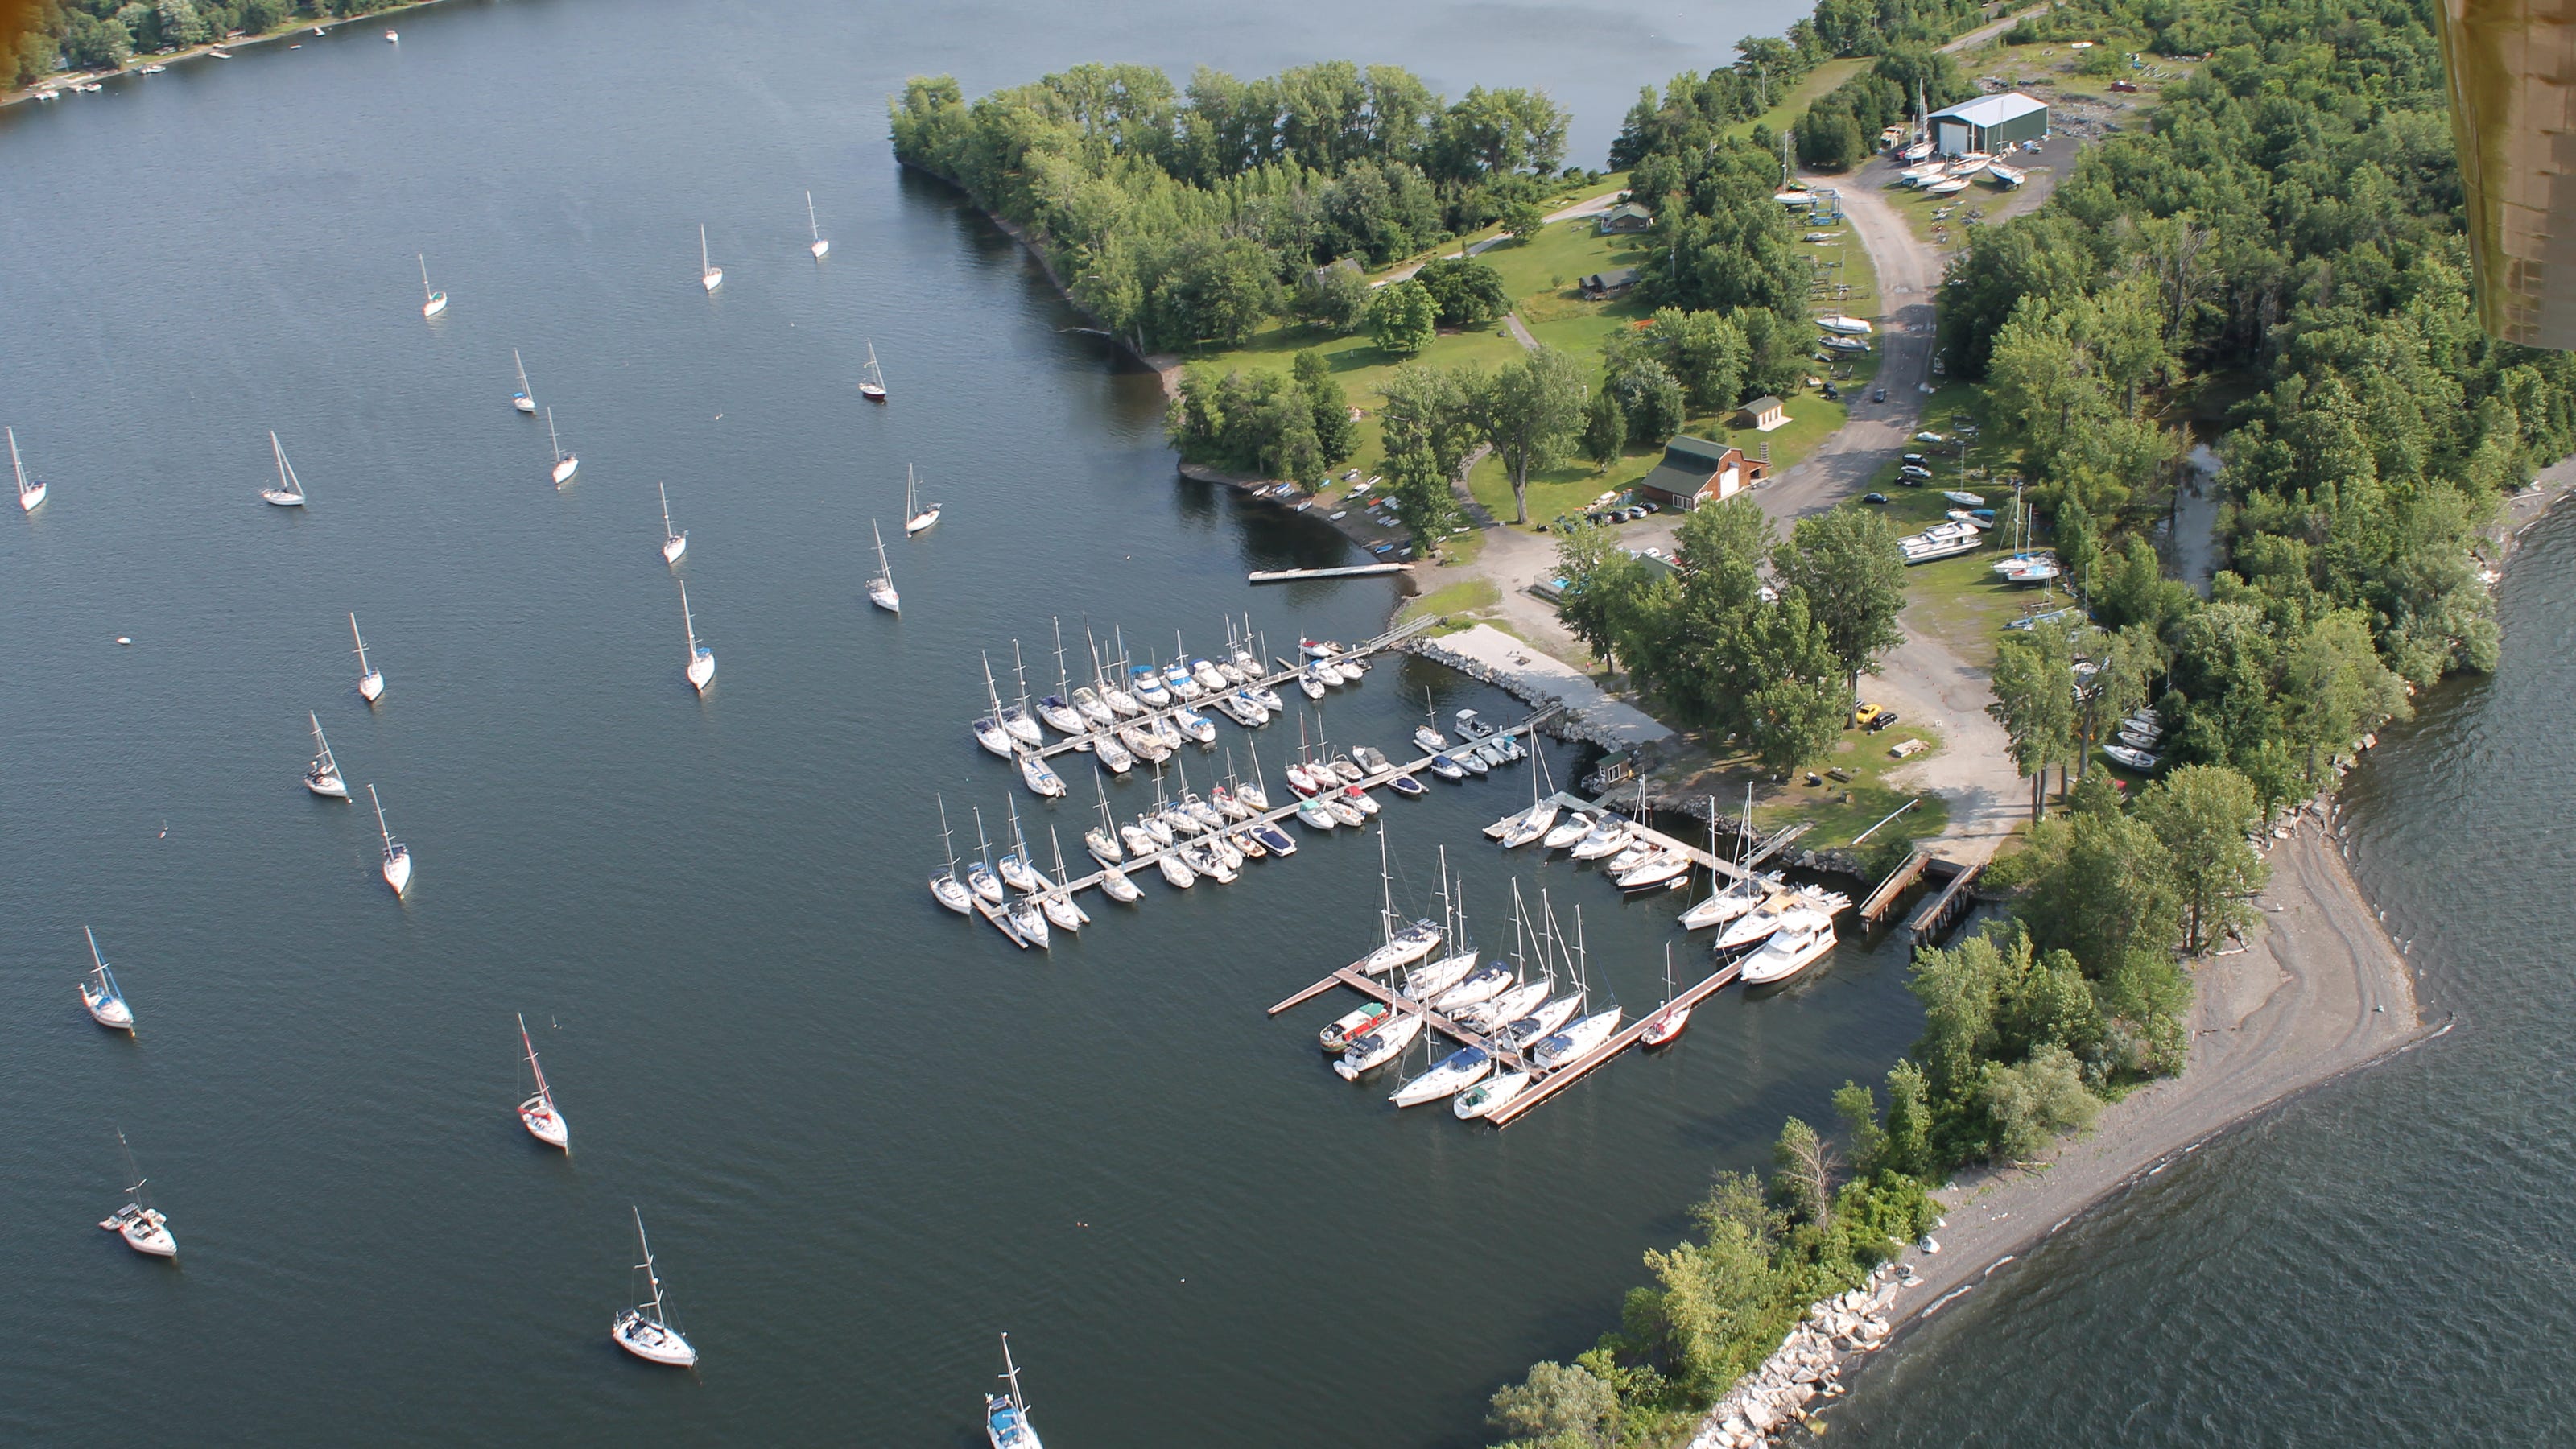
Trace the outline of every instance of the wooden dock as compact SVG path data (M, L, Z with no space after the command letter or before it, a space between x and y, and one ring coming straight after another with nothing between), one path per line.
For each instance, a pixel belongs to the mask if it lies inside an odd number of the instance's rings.
M1372 576L1404 572L1412 566L1405 562L1378 562L1366 564L1319 568L1250 571L1247 576L1249 584L1259 584Z
M1922 876L1933 857L1928 850L1918 848L1901 864L1876 886L1859 907L1859 914L1863 920L1873 925L1877 924L1890 912L1906 890Z
M1400 998L1392 987L1352 966L1339 969L1308 988L1269 1008L1269 1015L1277 1015L1336 987L1348 987L1396 1009L1422 1015L1427 1027L1463 1043L1486 1049L1497 1062L1516 1070L1536 1070L1517 1049L1499 1045L1499 1038L1473 1031L1423 1004Z
M1628 824L1635 837L1688 857L1694 864L1732 882L1758 872L1763 863L1813 828L1813 822L1801 821L1785 826L1756 847L1747 866L1632 820ZM1597 813L1617 810L1614 796L1593 802L1570 792L1559 792L1552 798L1561 808Z
M1904 928L1918 947L1929 943L1952 927L1974 906L1974 895L1969 889L1982 870L1982 863L1951 867L1953 871L1945 888L1939 895L1925 899L1905 922Z

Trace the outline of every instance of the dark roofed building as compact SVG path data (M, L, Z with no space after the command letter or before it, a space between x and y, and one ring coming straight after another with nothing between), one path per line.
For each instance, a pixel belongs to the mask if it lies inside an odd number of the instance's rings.
M1766 395L1743 404L1738 410L1738 415L1744 419L1746 425L1766 432L1784 425L1790 420L1785 413L1785 405L1779 397Z
M1767 471L1767 464L1747 460L1739 448L1695 437L1677 436L1668 441L1666 452L1656 468L1635 486L1635 494L1660 506L1688 512L1703 502L1721 500L1760 480Z
M1648 209L1631 201L1619 204L1602 213L1598 228L1599 234L1636 234L1652 230L1655 215Z
M1588 300L1606 300L1625 295L1634 286L1637 279L1637 268L1628 267L1611 269L1583 277L1578 286L1582 297Z

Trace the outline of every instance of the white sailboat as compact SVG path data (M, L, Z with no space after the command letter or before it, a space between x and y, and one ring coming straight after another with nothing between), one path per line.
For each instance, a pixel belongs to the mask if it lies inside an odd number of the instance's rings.
M134 1017L111 970L99 952L92 932L84 925L94 964L93 971L80 983L79 990L85 1009L101 1025L113 1030L135 1031Z
M1739 831L1738 863L1741 870L1734 880L1719 888L1717 875L1712 874L1712 895L1683 913L1679 923L1688 930L1728 924L1750 912L1760 903L1763 892L1760 879L1750 867L1751 847L1750 831L1751 789L1748 785L1745 811ZM1711 798L1711 854L1715 855L1715 807Z
M1453 1114L1461 1120L1473 1120L1487 1117L1518 1096L1531 1082L1533 1074L1524 1070L1511 1070L1494 1074L1457 1094L1453 1101Z
M665 538L661 547L661 553L667 564L675 565L685 553L687 548L687 535L674 529L669 512L666 485L657 482L657 489L660 493L665 533Z
M1029 1419L1026 1404L1017 1382L1016 1367L1009 1352L1008 1335L1004 1332L1001 1336L1007 1371L1003 1376L1009 1387L1008 1394L987 1394L986 1425L990 1449L1043 1449L1040 1440Z
M1467 1046L1458 1049L1427 1070L1405 1082L1388 1099L1397 1108L1405 1108L1447 1097L1478 1082L1493 1070L1495 1062L1491 1054L1483 1047Z
M376 788L370 783L370 798L379 820L382 855L381 876L400 899L405 895L412 878L412 861L407 845L390 837Z
M422 308L422 315L426 318L437 316L445 310L448 300L444 292L431 287L425 263L425 254L416 254L419 258L425 298Z
M721 268L713 266L709 258L705 227L701 224L701 233L702 273L700 278L705 292L712 293L723 283L723 272Z
M516 1109L520 1119L530 1134L546 1145L568 1151L568 1124L555 1105L521 1013L518 1018L526 1060L534 1079L535 1093L523 1100Z
M272 429L271 434L273 455L280 479L275 487L263 489L260 496L271 505L282 507L304 507L307 500L301 484L285 457L276 434Z
M716 658L712 650L698 642L694 633L693 615L690 609L684 583L679 587L683 604L688 653L685 676L694 689L702 694L711 683L716 673Z
M316 753L303 777L309 791L314 795L346 801L350 794L315 713L308 711L308 718L311 722Z
M1695 1005L1678 999L1671 976L1671 949L1668 941L1665 950L1664 982L1667 994L1664 1004L1642 1024L1639 1039L1646 1048L1661 1047L1677 1037L1685 1027Z
M999 906L1005 902L1005 889L992 864L989 839L981 820L980 807L974 810L979 844L978 862L969 868L965 880L974 895L989 904Z
M943 505L937 502L922 503L917 500L917 481L913 465L907 464L906 535L913 536L928 530L939 521Z
M135 1168L130 1149L119 1130L118 1139L132 1184L127 1190L128 1200L98 1224L101 1229L117 1233L134 1251L149 1256L174 1259L177 1254L177 1244L163 1214L145 1205L141 1191L146 1181Z
M808 251L818 261L829 253L831 243L820 236L810 189L806 194L809 216L809 229L813 238Z
M356 689L363 699L372 705L380 699L387 686L382 671L373 667L368 660L363 639L352 611L349 616L356 648L352 650L360 660L362 673Z
M549 406L545 410L553 459L550 475L554 484L560 488L577 473L579 462L577 456L562 449Z
M1037 898L1048 920L1058 928L1076 932L1089 921L1087 915L1073 899L1067 885L1070 878L1066 869L1059 833L1051 825L1050 836L1055 858L1055 868L1052 876L1045 878L1046 887Z
M687 1340L669 1323L664 1293L637 1209L635 1219L644 1262L635 1266L646 1273L651 1295L649 1301L621 1310L612 1320L612 1337L619 1346L635 1356L657 1364L684 1367L695 1365L697 1353Z
M929 887L936 900L943 906L961 915L971 915L973 910L972 893L957 874L958 859L953 848L952 833L945 816L943 796L939 800L939 810L942 826L943 848L948 852L945 872L933 874L929 879Z
M23 512L31 512L45 501L49 486L41 479L32 478L23 465L14 436L14 428L9 428L6 433L15 477L18 503Z
M514 349L514 362L520 387L511 400L514 408L524 414L533 415L537 409L519 351Z
M988 655L982 659L987 680L989 713L973 721L970 727L978 743L989 752L1006 759L1015 757L1017 746L1012 733L1003 723L1002 710Z
M880 403L887 401L888 395L871 339L867 345L867 360L859 386L862 396L873 402Z
M880 570L867 584L867 594L873 604L892 613L900 613L900 598L891 577L891 570L883 545L881 529L872 520L872 528L880 561Z

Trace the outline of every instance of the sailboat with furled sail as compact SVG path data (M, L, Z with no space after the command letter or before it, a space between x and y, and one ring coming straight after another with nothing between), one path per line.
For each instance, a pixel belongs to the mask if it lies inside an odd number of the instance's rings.
M891 571L883 543L881 529L872 520L872 529L880 562L880 570L867 584L868 596L873 604L892 613L900 613L900 598L891 577Z
M141 1190L146 1181L135 1168L130 1148L119 1129L117 1136L132 1184L127 1190L128 1200L98 1224L101 1229L117 1233L137 1254L174 1259L178 1251L174 1235L170 1232L165 1216L145 1203Z
M309 791L318 796L346 801L350 796L318 719L318 715L308 710L316 752L303 778Z
M703 289L711 294L721 286L724 276L722 269L714 266L709 257L706 228L701 224L701 249L702 263L701 280Z
M425 254L416 254L420 264L425 299L421 309L424 318L437 317L447 308L448 299L444 292L432 288L426 268Z
M568 1125L555 1105L521 1013L518 1018L526 1062L533 1076L535 1093L523 1100L516 1109L520 1119L530 1134L546 1145L568 1151Z
M264 501L274 506L300 508L306 505L307 499L299 479L284 454L276 433L271 430L273 456L280 479L275 487L263 489L260 495Z
M533 415L537 408L519 351L514 349L513 355L519 383L518 391L511 398L513 407L522 414Z
M355 647L353 651L360 660L362 673L356 689L363 699L372 705L380 699L387 686L382 672L369 664L363 639L352 611L349 616Z
M670 1324L665 1296L637 1208L635 1220L644 1261L635 1267L646 1274L651 1299L620 1311L612 1321L612 1337L622 1349L647 1361L663 1365L685 1367L694 1365L698 1356L692 1345Z
M405 895L412 878L412 862L407 845L391 838L375 787L370 783L370 799L379 820L382 848L381 875L399 899Z
M135 1030L134 1017L109 966L100 954L93 933L84 925L84 930L94 962L93 970L80 985L79 990L85 1009L102 1026L131 1033Z
M550 475L552 482L559 488L576 475L579 464L577 456L562 449L550 406L545 409L553 458Z
M661 547L661 553L667 564L675 565L685 553L687 548L687 535L673 528L669 510L666 485L656 482L661 498L662 513L665 529L665 538Z
M685 677L695 690L702 694L711 684L716 672L716 657L711 649L699 643L694 633L693 617L684 584L680 585L688 652Z
M939 798L939 811L942 824L943 848L947 850L946 870L942 873L934 873L929 879L929 886L935 898L943 906L961 915L971 915L973 910L973 894L958 876L958 859L954 850L952 833L945 814L944 796Z
M819 261L828 254L831 244L828 240L821 237L810 190L806 194L809 216L809 229L812 239L809 249L810 254Z
M937 525L944 505L937 502L921 503L917 495L917 479L914 467L907 464L906 536L918 535Z
M867 344L867 360L859 387L862 396L873 402L882 404L887 401L888 393L871 340Z
M1016 1366L1010 1355L1008 1336L1006 1332L1001 1335L1007 1370L1003 1376L1009 1387L1008 1394L987 1394L987 1432L990 1449L1042 1449L1041 1441L1029 1419L1027 1406L1018 1384Z
M31 476L23 466L12 428L7 430L7 439L11 456L19 505L23 512L31 512L46 500L48 485L42 480Z

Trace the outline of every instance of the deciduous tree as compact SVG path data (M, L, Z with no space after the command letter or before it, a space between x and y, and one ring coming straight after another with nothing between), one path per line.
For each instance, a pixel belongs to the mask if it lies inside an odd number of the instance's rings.
M1543 346L1465 385L1471 416L1504 467L1515 497L1515 523L1527 523L1527 490L1530 474L1555 464L1567 452L1583 422L1584 384L1577 368L1565 354Z

